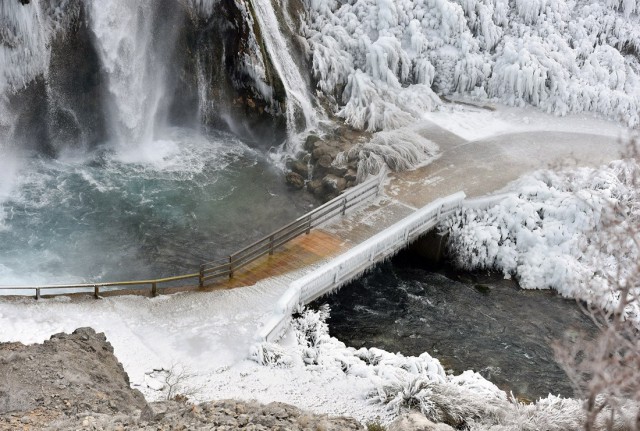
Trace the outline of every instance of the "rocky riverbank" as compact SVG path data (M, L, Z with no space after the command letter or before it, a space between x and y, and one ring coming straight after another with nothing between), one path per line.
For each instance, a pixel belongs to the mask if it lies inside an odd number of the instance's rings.
M131 388L128 376L114 355L112 347L103 334L98 334L90 328L81 328L70 334L56 334L42 344L27 346L20 343L1 343L0 349L0 430L77 430L81 429L102 430L171 430L178 429L201 430L282 430L365 430L364 426L350 418L336 418L308 413L289 405L278 403L263 405L257 403L231 400L215 401L192 405L181 395L170 401L147 403L139 391Z
M345 160L339 160L339 155L347 153L357 145L365 142L372 137L369 133L355 130L343 124L331 132L321 136L312 134L307 137L303 146L304 150L295 158L288 158L286 180L291 187L298 189L305 189L321 201L325 202L339 195L344 190L357 184L358 178L358 158L354 156Z

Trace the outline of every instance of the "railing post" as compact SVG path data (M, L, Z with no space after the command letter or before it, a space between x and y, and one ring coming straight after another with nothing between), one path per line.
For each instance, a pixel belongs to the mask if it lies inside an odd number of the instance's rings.
M94 298L96 299L100 299L99 292L99 287L98 285L94 285Z
M273 245L274 243L274 237L272 234L269 238L269 255L273 255L274 249Z
M307 228L306 233L307 235L310 234L311 228L312 219L310 215L307 218Z
M154 282L150 285L152 286L151 293L152 297L156 297L158 295L157 288L157 283Z
M201 266L200 264L199 279L199 287L202 288L204 287L204 274L205 266L203 263Z
M40 292L40 288L36 288L35 291L36 289L36 294L35 299L38 300L39 300L41 296Z
M233 264L232 255L230 255L229 258L229 279L232 279L234 274L233 268Z

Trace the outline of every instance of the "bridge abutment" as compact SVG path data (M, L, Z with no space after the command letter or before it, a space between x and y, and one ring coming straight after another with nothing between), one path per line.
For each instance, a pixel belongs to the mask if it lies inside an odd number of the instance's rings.
M445 249L448 236L448 232L439 232L438 229L432 229L412 243L407 247L407 251L420 258L424 262L432 264L437 264L441 263L445 256Z

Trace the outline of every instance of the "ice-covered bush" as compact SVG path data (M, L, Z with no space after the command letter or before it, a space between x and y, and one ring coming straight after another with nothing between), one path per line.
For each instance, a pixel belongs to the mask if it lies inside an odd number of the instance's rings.
M613 256L616 251L605 238L612 233L606 226L618 229L640 222L640 192L633 181L640 168L634 160L616 161L598 169L584 168L567 170L560 172L540 171L519 180L513 185L514 194L488 210L467 209L445 223L450 234L449 251L456 264L464 269L496 269L508 276L516 276L522 288L537 289L553 288L566 297L583 299L607 309L615 308L618 297L610 282L612 274L623 274L640 256L630 237L622 262ZM626 311L629 316L640 316L637 304L630 304Z
M439 154L439 147L434 143L408 128L375 133L370 141L355 145L345 152L338 154L335 163L339 165L354 161L358 162L357 181L362 182L368 175L376 175L386 166L395 171L400 171L410 169L433 160Z
M320 90L340 104L337 114L354 127L371 131L401 127L440 104L437 94L465 93L482 94L512 105L532 104L557 115L586 111L598 113L634 126L640 125L640 23L637 0L579 0L571 2L560 0L350 0L338 2L331 0L306 0L307 16L302 29L312 49L313 70Z
M525 177L513 184L514 194L487 210L467 209L444 224L450 234L449 247L450 255L459 266L468 269L496 269L508 276L516 276L524 288L553 288L566 297L576 298L597 325L597 334L576 334L569 343L557 342L556 355L584 403L550 399L535 408L558 425L547 429L639 429L640 375L640 174L640 147L632 140L624 159L599 168L566 169L558 172L541 171ZM571 417L557 416L557 408L571 413ZM528 422L538 430L537 420ZM528 408L519 407L518 415Z

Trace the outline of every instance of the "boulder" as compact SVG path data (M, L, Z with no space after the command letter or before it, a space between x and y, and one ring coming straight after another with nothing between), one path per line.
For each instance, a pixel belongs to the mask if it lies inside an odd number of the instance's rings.
M297 174L298 174L304 178L308 178L309 174L309 169L306 163L302 162L303 161L293 159L289 159L287 162L287 167L293 172Z
M343 176L345 180L349 183L355 183L357 180L357 171L353 169L349 168Z
M455 429L446 424L440 423L437 424L428 420L423 414L416 412L412 412L400 417L390 424L387 431L455 431Z
M347 172L347 168L342 166L338 166L332 165L328 172L331 174L340 177L344 177Z
M322 183L325 190L330 194L336 194L342 192L346 187L346 183L347 183L345 179L332 174L329 174L323 178Z
M318 142L322 142L320 137L316 135L309 135L306 139L304 145L304 149L310 152L314 150L314 145Z
M318 159L317 163L317 167L327 170L331 168L333 161L332 157L330 155L326 154L324 155Z
M290 172L286 174L286 181L288 185L297 189L301 189L304 187L305 183L305 179L299 174L295 172Z
M322 189L323 183L322 185L322 180L318 179L310 181L307 183L307 187L308 191L315 194L316 190Z
M340 147L332 143L320 142L314 144L314 148L312 151L312 160L318 160L325 155L329 155L333 159L342 151Z

